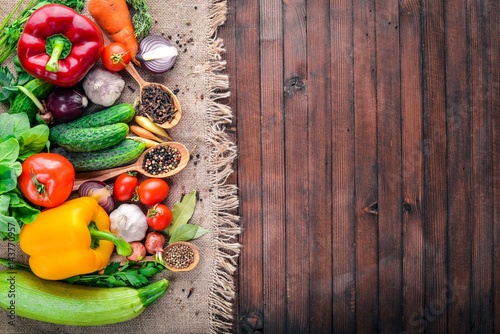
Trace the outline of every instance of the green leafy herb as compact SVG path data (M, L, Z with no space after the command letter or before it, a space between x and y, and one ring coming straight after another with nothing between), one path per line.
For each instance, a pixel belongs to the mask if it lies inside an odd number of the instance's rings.
M89 274L76 276L66 279L67 282L74 284L102 287L115 287L130 286L138 288L148 284L153 276L163 271L165 267L154 262L144 262L140 263L134 262L126 262L123 266L118 262L110 262L104 270L102 274Z
M132 21L134 28L134 34L139 40L145 37L149 34L152 24L152 20L146 0L126 0L127 4L131 6L135 12L132 17Z

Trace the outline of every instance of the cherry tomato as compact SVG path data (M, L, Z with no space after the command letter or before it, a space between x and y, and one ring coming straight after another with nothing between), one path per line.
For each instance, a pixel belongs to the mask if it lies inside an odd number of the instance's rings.
M54 153L38 153L27 158L22 165L22 172L18 179L18 184L21 191L25 198L29 200L33 204L49 208L62 204L68 198L72 191L75 179L75 171L73 166L70 161L61 155Z
M157 204L148 209L147 216L147 222L150 227L155 230L163 230L167 228L171 224L172 220L172 213L170 209L166 205L162 204Z
M113 190L113 195L117 201L127 201L133 198L135 194L137 188L139 184L138 178L137 178L135 173L123 173L125 174L120 174L117 178L114 183Z
M113 71L121 71L127 66L130 61L130 54L124 45L119 43L111 43L105 47L102 56L102 60L103 64L108 70Z
M146 205L154 205L160 203L165 200L168 195L169 191L169 187L166 181L162 179L154 178L150 178L140 183L137 193L139 197L140 202Z

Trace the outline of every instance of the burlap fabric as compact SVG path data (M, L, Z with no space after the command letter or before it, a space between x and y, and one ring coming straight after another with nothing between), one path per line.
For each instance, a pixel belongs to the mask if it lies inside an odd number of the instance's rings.
M194 149L191 162L183 172L169 179L171 191L166 202L170 207L185 193L195 190L199 192L199 199L192 223L199 224L211 232L194 242L200 249L201 259L199 264L192 272L182 273L163 272L159 277L165 277L171 281L169 290L163 298L151 306L138 318L119 324L97 327L74 327L53 325L17 317L14 326L9 324L6 312L0 312L0 333L144 333L216 333L231 332L232 326L234 290L233 274L236 268L236 259L239 253L239 246L236 238L239 232L238 218L235 214L238 204L235 185L226 184L226 180L232 171L232 163L236 155L235 145L227 137L224 131L232 116L230 109L218 101L228 96L228 77L223 73L225 64L221 57L223 46L216 34L218 26L224 22L227 2L214 0L170 0L166 1L148 1L154 20L152 32L169 36L178 43L179 55L175 68L164 75L151 75L139 69L140 74L148 81L161 82L176 91L183 110L182 120L170 133L175 140L183 143L190 149ZM132 103L139 95L138 85L123 71L122 76L128 82L120 101ZM16 0L0 0L0 15L2 19L13 9ZM25 256L16 248L16 259L26 261ZM7 257L6 246L3 242L0 256ZM7 107L2 104L0 111L5 112Z

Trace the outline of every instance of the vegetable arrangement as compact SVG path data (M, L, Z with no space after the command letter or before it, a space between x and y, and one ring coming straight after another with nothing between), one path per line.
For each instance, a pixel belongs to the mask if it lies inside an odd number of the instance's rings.
M196 191L183 195L171 209L166 203L170 192L170 184L160 177L140 177L130 171L103 182L89 178L78 187L77 179L83 175L98 175L118 166L131 166L147 148L156 147L143 155L155 169L165 159L165 168L175 168L181 159L179 149L168 146L173 138L153 119L137 113L132 101L118 103L126 83L119 73L133 62L148 72L163 73L172 68L178 56L176 46L162 36L150 35L152 18L145 0L90 0L88 9L92 18L80 14L84 7L84 0L31 0L26 4L21 0L0 26L0 101L9 105L8 113L0 114L0 237L16 243L29 258L28 265L0 258L0 263L11 270L0 272L0 306L8 311L10 280L13 276L16 282L16 315L56 324L78 326L98 326L130 320L140 315L146 307L162 297L170 285L166 278L155 279L162 271L191 271L199 262L199 250L191 241L209 232L197 224L191 224L197 201ZM102 29L114 41L105 47ZM12 57L15 74L3 64Z

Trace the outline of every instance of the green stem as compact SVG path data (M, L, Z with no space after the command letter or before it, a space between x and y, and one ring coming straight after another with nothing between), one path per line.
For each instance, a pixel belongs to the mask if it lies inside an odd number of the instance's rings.
M92 238L93 243L94 247L98 247L98 240L104 240L112 242L116 247L116 251L118 255L125 256L129 256L133 254L133 249L130 244L120 237L115 235L110 232L98 230L95 223L91 223L89 226L89 231Z
M46 70L53 73L58 72L59 60L65 58L69 55L71 51L72 45L68 38L60 34L56 34L46 39L46 51L50 56L50 58L46 65Z
M5 27L8 23L14 14L20 7L24 1L25 0L20 0L15 7L13 11L9 13L9 14L4 20L0 26L0 31L3 31Z
M42 113L43 111L44 113L45 109L43 105L37 97L23 86L13 86L18 89L30 98L32 101L38 108Z

